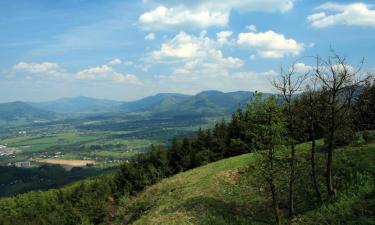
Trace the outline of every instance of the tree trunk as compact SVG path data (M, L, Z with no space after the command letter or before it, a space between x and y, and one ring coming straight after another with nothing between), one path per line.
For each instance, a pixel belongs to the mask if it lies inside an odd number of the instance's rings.
M290 172L289 189L289 219L290 221L293 219L294 213L294 189L295 171L295 146L294 141L292 141L291 146Z
M317 181L316 177L315 166L315 151L316 147L315 134L315 128L313 122L311 124L311 138L312 142L311 147L311 171L314 187L319 203L323 202L322 201L321 195Z
M269 184L270 186L271 191L272 195L273 207L275 216L275 220L277 225L281 225L280 216L280 214L278 204L277 196L274 184L273 183L273 179L271 179Z
M334 195L333 181L332 172L333 151L334 146L334 142L335 122L335 110L333 106L330 107L332 107L331 112L330 130L329 135L329 140L327 152L327 156L326 173L326 181L327 191L330 196Z
M270 171L269 184L271 192L272 198L272 202L275 216L275 220L277 225L281 225L280 215L278 203L278 199L274 182L273 169L273 151L272 147L269 151L269 157Z

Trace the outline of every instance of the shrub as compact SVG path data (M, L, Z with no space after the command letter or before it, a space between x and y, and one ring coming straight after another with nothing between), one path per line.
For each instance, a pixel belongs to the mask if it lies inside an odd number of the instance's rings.
M375 141L375 131L364 131L362 134L363 138L366 143L370 143Z

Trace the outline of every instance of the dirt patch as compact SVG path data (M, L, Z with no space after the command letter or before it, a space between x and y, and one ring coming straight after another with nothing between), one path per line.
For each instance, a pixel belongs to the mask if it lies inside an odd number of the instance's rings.
M89 165L95 164L95 161L93 160L70 160L52 159L44 159L42 160L38 160L38 162L52 164L65 165L75 167L83 167Z
M222 178L226 181L233 184L237 183L239 181L239 177L240 178L238 169L234 169L234 170L223 171L217 174L218 177Z

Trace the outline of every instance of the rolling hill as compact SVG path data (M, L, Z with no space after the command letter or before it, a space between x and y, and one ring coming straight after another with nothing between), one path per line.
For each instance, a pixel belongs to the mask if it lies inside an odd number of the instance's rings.
M20 121L31 122L41 120L49 120L57 118L58 115L55 113L40 109L39 109L28 104L23 102L12 102L8 103L1 103L0 106L0 120L7 121L7 122L16 121Z
M148 112L157 116L175 116L196 115L207 116L228 115L240 107L245 107L250 100L252 99L253 93L244 91L232 92L226 93L218 91L205 91L192 96L177 94L160 94L143 99L135 102L125 103L121 108L129 112Z
M165 111L169 110L172 107L181 103L190 97L189 95L185 95L176 93L161 93L153 96L150 96L136 101L123 103L120 108L122 110L128 112L133 112L146 111L154 113L154 112Z
M140 99L140 100L126 102L86 97L83 96L71 98L64 98L53 101L41 102L28 102L4 103L2 107L4 111L7 110L11 111L19 107L19 112L13 113L13 117L17 117L17 115L22 114L25 116L29 111L29 117L32 118L39 114L44 118L50 116L54 113L63 114L99 114L110 113L114 114L133 113L147 113L151 115L158 116L219 116L228 115L239 108L244 108L252 98L254 93L245 91L230 92L226 93L218 91L203 91L193 96L175 93L162 93ZM25 109L20 109L22 104ZM4 116L9 114L5 112Z
M64 98L53 101L43 102L34 102L29 104L37 108L54 112L61 113L98 113L110 111L117 111L122 102L110 100L90 98L89 97L79 96L81 97L68 98Z

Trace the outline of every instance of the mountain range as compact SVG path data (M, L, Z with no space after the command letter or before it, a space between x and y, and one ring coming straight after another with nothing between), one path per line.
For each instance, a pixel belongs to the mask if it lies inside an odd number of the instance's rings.
M200 115L204 116L227 115L241 107L245 107L252 98L254 92L241 91L224 93L219 91L204 91L195 95L187 95L175 93L162 93L147 97L136 101L126 102L85 97L82 96L73 98L64 98L53 101L43 102L13 102L0 104L0 120L17 120L21 119L29 121L34 120L50 120L62 116L72 114L129 113L147 113L151 115L175 116L188 115Z

